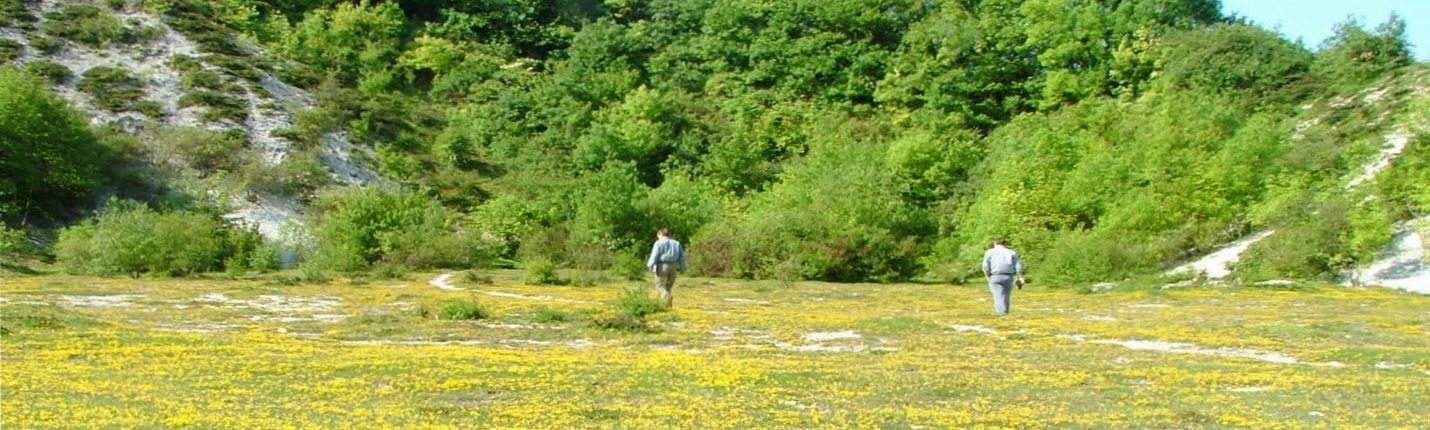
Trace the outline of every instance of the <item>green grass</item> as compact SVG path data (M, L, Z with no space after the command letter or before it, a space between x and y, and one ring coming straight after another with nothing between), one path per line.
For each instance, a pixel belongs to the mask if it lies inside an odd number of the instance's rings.
M426 284L435 274L413 274L405 279L370 279L357 286L342 278L286 285L269 281L284 274L232 279L115 279L57 276L0 278L0 326L5 327L4 428L62 427L81 420L98 427L255 428L287 425L408 427L625 428L1256 428L1423 428L1430 424L1423 411L1430 357L1425 341L1430 296L1328 286L1299 290L1193 287L1154 291L1112 289L1091 294L1034 287L1014 293L1012 316L993 316L985 287L929 284L842 284L798 281L774 290L755 282L685 277L677 287L677 309L645 317L635 329L608 330L584 321L616 314L610 304L630 295L622 282L589 287L527 285L520 271L489 271L492 283L449 292ZM1293 356L1297 363L1277 363L1231 355L1177 353L1132 349L1098 340L1174 341L1214 351L1252 350ZM442 319L443 308L475 306L474 293L489 316L480 322ZM93 296L106 296L118 306L96 306Z

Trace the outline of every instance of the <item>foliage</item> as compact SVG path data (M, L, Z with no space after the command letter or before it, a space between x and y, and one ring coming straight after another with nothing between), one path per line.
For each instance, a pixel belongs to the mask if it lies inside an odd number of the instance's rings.
M25 71L43 79L55 85L61 85L69 83L73 79L73 74L70 69L57 63L43 60L28 61L25 65Z
M23 46L17 41L7 38L0 38L0 63L8 63L20 57Z
M440 312L440 318L447 320L478 320L490 318L492 314L490 310L473 300L467 300L465 301L451 301L444 305Z
M0 223L0 265L7 264L13 264L17 259L17 257L29 251L31 247L29 239L23 230L16 229L12 229Z
M536 259L538 260L528 261L525 265L523 282L533 285L559 285L565 283L560 277L557 272L556 267L551 261L543 259Z
M1326 41L1312 66L1313 72L1335 83L1346 85L1363 84L1389 71L1413 62L1405 34L1405 21L1394 13L1387 21L1368 31L1355 19L1351 18L1337 25L1332 36Z
M618 268L631 278L655 228L668 227L687 245L695 273L749 277L849 281L976 277L976 259L992 236L1008 236L1052 285L1150 275L1253 231L1272 228L1325 249L1325 257L1298 252L1279 263L1254 255L1244 275L1321 277L1371 258L1393 224L1425 213L1420 166L1413 144L1387 176L1355 193L1373 204L1343 200L1331 190L1377 156L1381 136L1406 123L1424 66L1412 65L1399 16L1369 30L1349 20L1316 52L1238 18L1223 16L1213 0L782 1L642 0L555 2L538 0L364 1L160 0L143 4L201 47L202 55L175 57L171 66L182 74L181 107L201 106L210 125L242 123L250 111L243 95L270 75L307 88L313 101L280 136L295 145L275 167L229 139L171 148L174 159L201 172L230 171L251 190L317 200L309 265L330 269L451 267L519 260L575 269L577 282L598 282L597 271ZM344 133L382 176L384 191L318 192L331 184L322 153L332 133ZM143 100L144 83L121 69L97 68L78 84L102 109L160 114L157 104ZM101 7L65 4L70 19L47 32L103 44L145 37L137 22L121 23ZM51 54L65 45L57 38L34 33L30 48ZM1336 209L1339 218L1318 219L1305 208ZM59 83L62 70L39 71Z
M631 287L625 289L623 294L611 304L618 314L640 319L658 313L666 311L666 308L655 298L650 295L647 289L639 287Z
M46 34L102 49L113 43L128 43L136 40L135 35L126 29L123 23L111 13L97 6L88 4L67 4L57 11L46 14L46 20L42 27Z
M428 197L416 193L375 187L363 189L334 190L319 195L309 210L312 217L313 237L309 257L315 266L333 270L348 271L361 270L378 263L392 264L411 268L450 267L468 267L488 264L495 256L495 248L477 232L467 228L459 228L450 214Z
M557 309L543 307L535 310L532 315L531 320L537 323L550 323L567 322L571 321L576 317L573 313Z
M100 166L107 157L107 152L87 126L87 121L69 105L36 79L11 67L0 67L0 214L5 215L3 221L12 225L28 220L39 221L64 219L73 214L75 208L84 206L92 191L101 185L102 177Z
M269 270L275 267L276 255L272 248L265 247L257 234L227 224L211 211L176 210L156 211L140 203L131 201L115 200L92 220L61 230L54 252L61 265L67 272L81 274L125 274L186 275L223 270L238 271L248 269Z
M120 112L131 111L142 113L152 118L158 118L161 114L159 107L155 102L143 100L145 83L126 69L103 66L98 66L85 71L80 82L76 85L76 89L89 94L96 105L102 108L116 113Z

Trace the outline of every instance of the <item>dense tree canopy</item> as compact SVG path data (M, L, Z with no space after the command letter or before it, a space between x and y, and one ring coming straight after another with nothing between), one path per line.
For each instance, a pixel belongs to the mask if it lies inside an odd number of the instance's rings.
M1316 53L1264 29L1222 15L1216 0L635 0L285 1L225 0L205 5L226 29L269 48L279 75L296 77L314 93L318 106L299 120L298 137L341 129L373 150L373 164L405 191L329 192L317 200L318 259L347 270L374 264L459 264L473 259L420 255L420 237L394 233L412 229L464 237L449 249L578 265L611 265L639 254L655 228L668 225L690 246L697 270L720 275L847 280L898 279L927 274L943 279L971 276L976 255L992 236L1009 236L1055 279L1075 282L1152 272L1252 230L1275 227L1299 231L1326 256L1254 263L1258 276L1336 270L1381 244L1387 223L1417 213L1424 187L1399 181L1378 186L1384 203L1354 205L1332 191L1366 158L1373 127L1353 131L1300 126L1298 107L1402 73L1411 61L1398 16L1370 30L1349 20ZM71 202L94 184L92 173L76 166L67 175ZM2 204L25 202L28 183L10 182ZM1341 119L1370 114L1347 108L1329 114ZM57 155L81 167L94 161ZM83 126L70 139L83 145ZM36 99L7 91L2 97Z

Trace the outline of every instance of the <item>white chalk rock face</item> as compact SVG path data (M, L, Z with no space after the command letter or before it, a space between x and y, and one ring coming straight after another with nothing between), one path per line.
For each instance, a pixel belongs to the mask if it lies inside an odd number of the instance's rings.
M1383 253L1381 257L1367 266L1348 274L1346 284L1352 285L1381 286L1430 295L1430 264L1427 260L1425 235L1430 226L1430 216L1416 221L1400 225L1397 232L1393 237L1390 248Z

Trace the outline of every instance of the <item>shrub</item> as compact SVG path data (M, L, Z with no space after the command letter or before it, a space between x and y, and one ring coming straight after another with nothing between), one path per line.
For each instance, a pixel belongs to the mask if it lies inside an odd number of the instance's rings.
M158 130L154 135L153 141L156 147L155 152L163 158L171 158L187 166L206 172L221 170L233 170L241 165L241 155L246 144L240 134L223 133L195 127L173 127Z
M199 106L208 108L203 112L202 117L205 121L212 122L227 120L240 125L249 119L249 109L248 102L244 99L227 94L218 92L201 90L189 92L180 97L178 101L179 108Z
M574 319L574 314L560 310L543 307L537 309L533 314L531 318L533 322L542 323L563 322L567 322Z
M475 301L453 301L448 303L441 309L440 314L441 319L452 320L477 320L489 318L491 315L490 311Z
M621 279L636 281L646 280L651 276L649 271L645 266L645 260L626 253L617 258L612 267L612 272Z
M25 65L25 70L31 74L41 78L55 85L60 85L68 83L73 77L73 73L65 66L53 62L41 60L28 61Z
M535 259L526 264L523 282L533 285L559 285L564 283L557 272L555 264L548 260L542 259Z
M19 26L28 25L36 21L36 17L29 12L25 5L29 1L25 0L0 0L0 27L14 25Z
M595 316L591 320L592 326L602 329L638 332L650 330L644 319L638 318L623 314L603 314Z
M467 284L484 285L490 285L494 283L494 281L491 275L482 271L472 270L467 270L462 272L462 281Z
M267 161L257 158L251 159L247 165L243 166L245 179L251 189L284 195L307 196L330 183L331 178L318 153L313 149L296 152L289 152L277 166L270 165Z
M46 20L42 27L47 34L70 40L97 48L103 48L112 43L121 43L133 41L133 37L124 27L120 20L110 13L96 6L87 4L70 4L57 11L46 14Z
M17 257L29 250L30 245L24 231L10 228L0 222L0 264L12 263L16 261Z
M14 40L6 38L0 38L0 63L12 61L20 57L23 47L20 43Z
M612 306L616 313L620 315L624 315L639 319L657 313L666 311L666 309L659 300L653 297L649 294L647 289L640 287L631 287L625 289L623 293L617 300L613 302Z
M64 48L64 42L57 38L40 35L35 35L30 38L30 47L44 54L49 55L57 53Z
M226 263L236 265L232 270L249 269L264 270L272 267L270 262L276 259L254 232L241 230L226 224L214 213L183 210L155 211L137 202L116 200L111 202L109 207L90 221L62 230L54 250L60 264L67 272L81 274L137 274L182 275L221 270Z
M320 195L310 208L314 225L311 261L318 266L334 270L351 271L360 270L379 262L411 268L448 268L482 266L490 263L494 257L491 245L476 232L456 225L445 209L425 195L398 190L373 187L360 189L335 190Z
M144 83L125 69L101 66L86 71L76 88L92 96L95 105L113 112L134 111L148 108L143 104L144 90Z
M108 151L100 143L89 127L87 119L51 91L48 86L34 77L7 66L0 66L0 126L0 177L0 213L5 221L16 222L22 219L45 221L68 218L77 207L82 207L89 202L90 193L100 185L103 177L99 166L108 159Z

